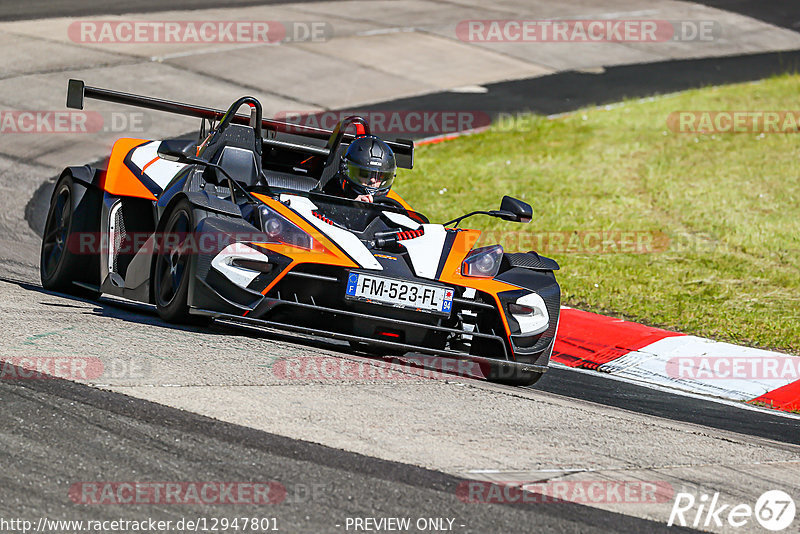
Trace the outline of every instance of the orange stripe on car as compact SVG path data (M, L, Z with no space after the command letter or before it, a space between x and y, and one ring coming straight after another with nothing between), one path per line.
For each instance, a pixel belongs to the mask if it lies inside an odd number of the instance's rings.
M261 292L266 295L291 269L300 264L309 263L337 266L347 268L358 268L359 266L343 252L326 236L300 216L279 201L261 194L253 193L253 196L312 236L314 243L312 250L308 250L291 245L270 243L254 243L255 245L291 258L292 262L286 269Z
M150 166L160 159L161 158L157 156L154 158L146 164L145 165L142 169L142 173L143 172Z

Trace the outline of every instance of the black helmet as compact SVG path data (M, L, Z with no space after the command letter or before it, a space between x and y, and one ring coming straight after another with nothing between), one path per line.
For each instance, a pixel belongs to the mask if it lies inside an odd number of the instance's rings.
M388 192L393 183L396 172L396 162L394 154L390 147L378 137L368 135L355 138L349 146L343 158L341 171L349 185L355 193L360 195L369 194L379 194Z

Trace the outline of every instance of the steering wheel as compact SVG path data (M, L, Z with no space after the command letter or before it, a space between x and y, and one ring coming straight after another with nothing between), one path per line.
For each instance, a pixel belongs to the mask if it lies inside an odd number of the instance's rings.
M430 221L422 214L409 210L398 201L388 197L381 197L377 198L374 198L373 203L398 208L406 215L420 224L429 224Z
M407 212L407 208L406 208L398 201L394 199L385 196L383 197L374 198L373 201L374 204L380 204L398 208L402 210Z

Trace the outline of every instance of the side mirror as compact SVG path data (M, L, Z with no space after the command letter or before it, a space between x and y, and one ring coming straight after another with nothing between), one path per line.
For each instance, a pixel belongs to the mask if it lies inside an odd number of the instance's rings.
M474 215L481 214L500 218L507 221L527 223L531 222L533 213L532 207L528 204L520 200L505 195L502 200L500 210L484 211L480 210L474 211L443 224L446 226L453 224L457 225L463 220Z
M157 150L157 155L161 158L170 161L186 164L198 164L207 167L203 175L204 180L215 185L219 185L221 181L217 174L218 171L229 178L226 172L217 165L211 163L189 152L195 143L179 140L167 140L161 142Z
M502 200L500 209L498 215L502 219L515 222L530 223L533 215L533 209L529 204L515 198L508 196L504 196Z
M187 141L181 140L169 140L161 142L157 150L158 156L163 159L180 163L200 163L204 161L187 152L187 149L190 148L191 144L187 144Z

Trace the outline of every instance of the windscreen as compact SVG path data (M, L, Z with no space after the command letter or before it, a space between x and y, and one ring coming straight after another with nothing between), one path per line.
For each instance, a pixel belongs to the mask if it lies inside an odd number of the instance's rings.
M428 218L419 213L384 204L363 202L327 195L317 192L299 193L306 196L320 208L328 218L356 232L363 232L372 221L380 216L382 211L389 211L405 215L420 223L428 223Z

